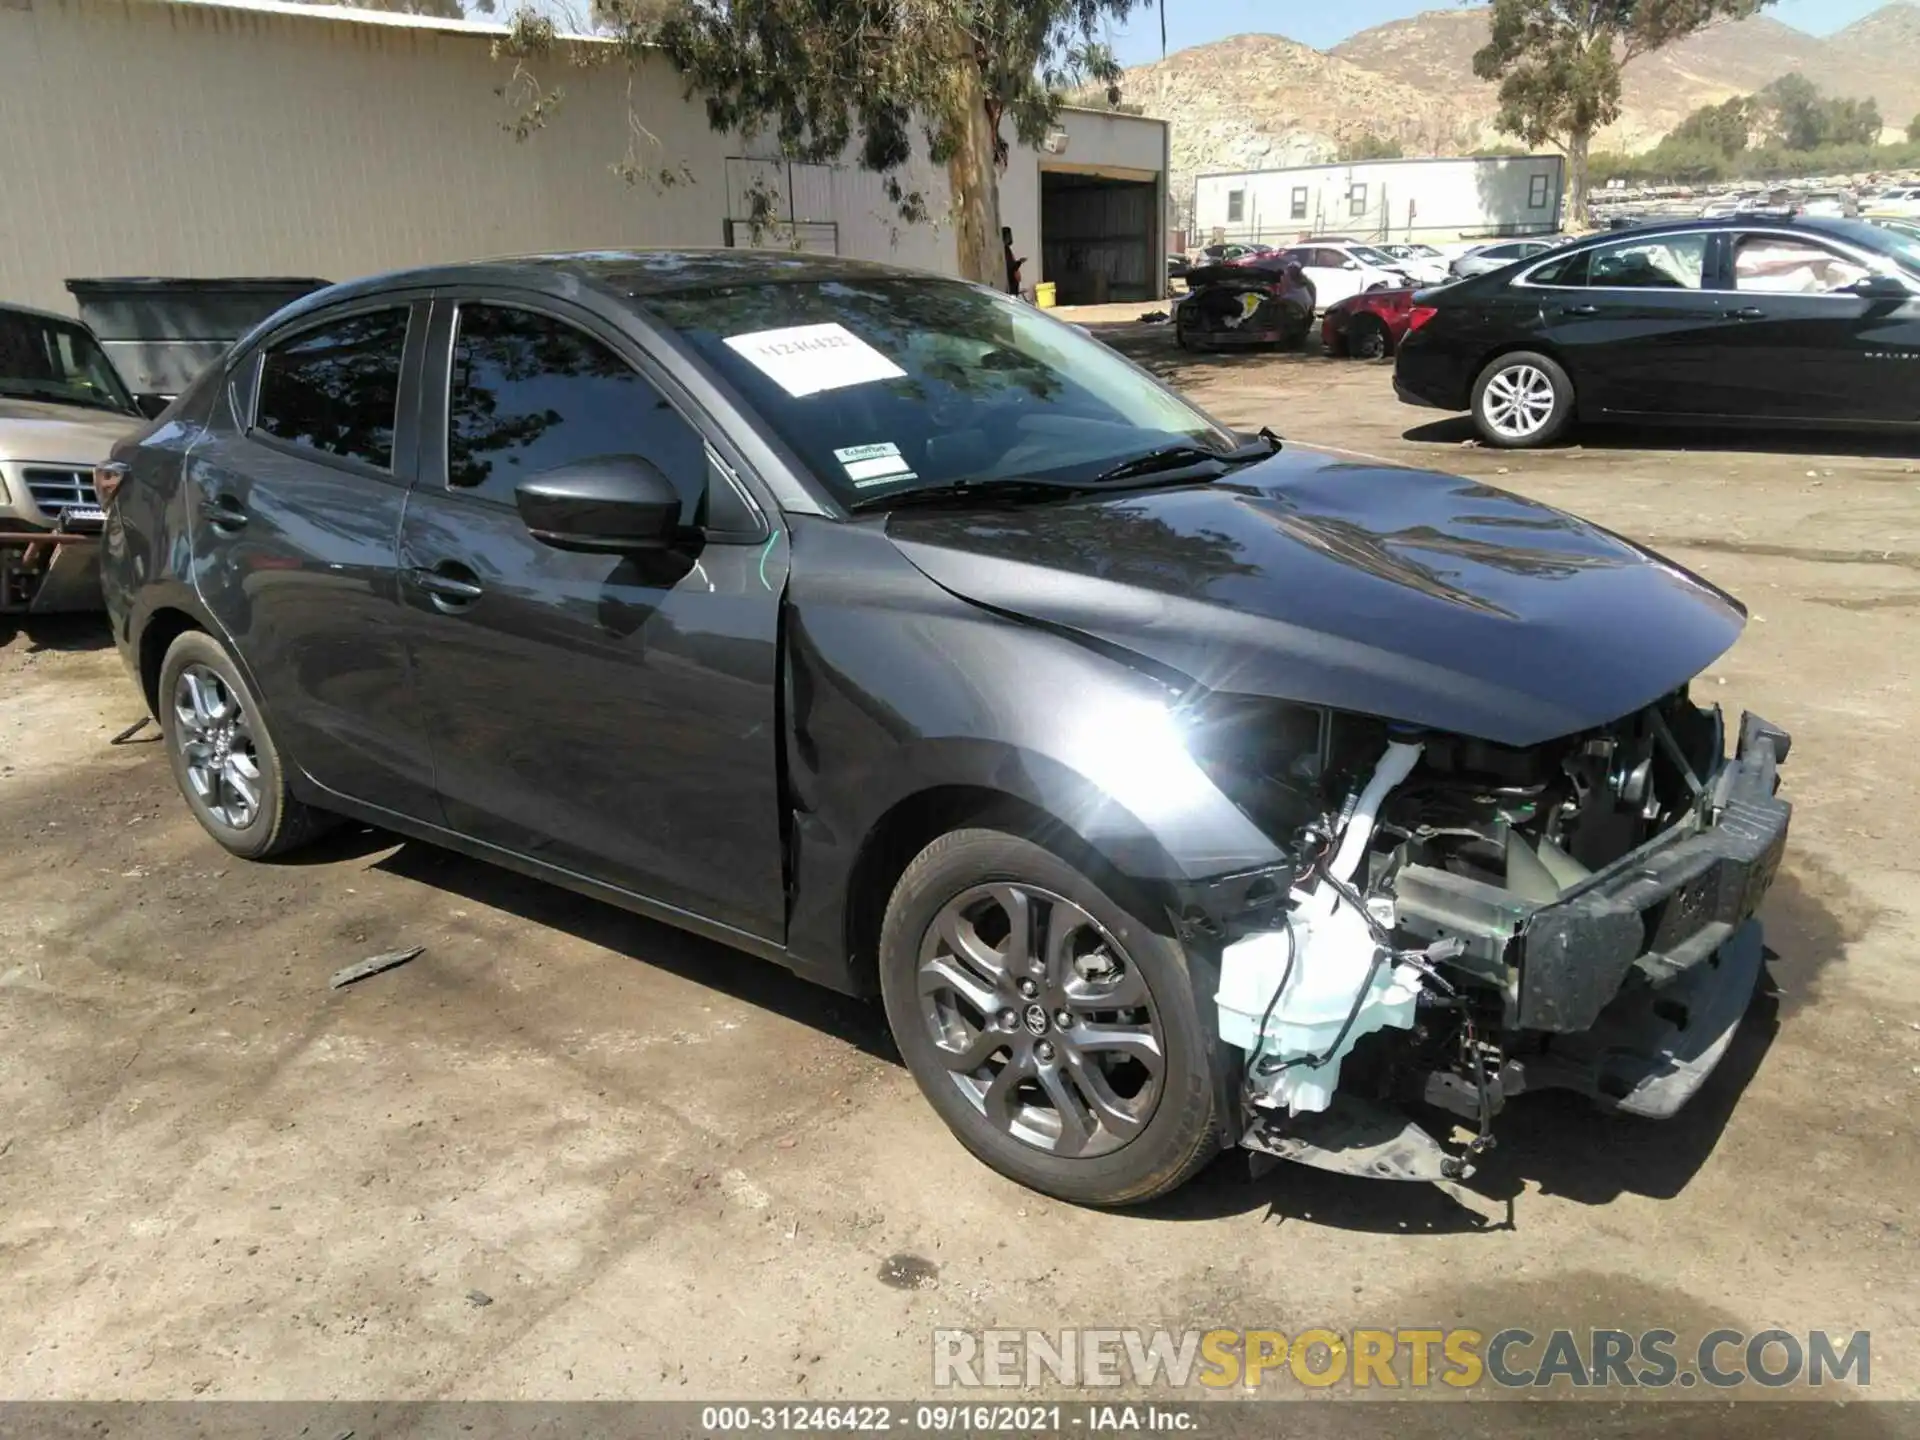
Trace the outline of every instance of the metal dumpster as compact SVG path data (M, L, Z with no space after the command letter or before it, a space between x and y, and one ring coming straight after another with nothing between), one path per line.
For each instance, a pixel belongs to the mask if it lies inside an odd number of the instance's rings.
M256 324L285 305L332 282L314 278L137 278L68 278L66 288L75 296L81 320L89 326L144 408L150 411L186 388L201 369L224 354L228 347Z

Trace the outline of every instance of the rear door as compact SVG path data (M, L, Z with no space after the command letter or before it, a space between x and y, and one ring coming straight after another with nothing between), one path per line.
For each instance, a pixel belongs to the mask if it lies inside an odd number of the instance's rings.
M392 295L361 300L301 320L264 341L237 364L206 440L192 451L185 472L193 576L199 593L253 677L275 736L293 763L326 789L414 818L437 820L430 762L402 642L394 553L415 458L415 399L427 308L421 296Z
M784 928L777 710L777 628L786 567L785 537L736 477L744 464L634 339L595 314L548 297L496 291L437 300L429 355L420 480L408 504L400 552L410 654L424 697L440 792L450 826L463 834L764 938L779 939ZM514 503L518 482L557 466L606 455L640 455L655 464L683 493L682 540L671 549L626 555L571 553L534 539Z
M1719 254L1715 231L1688 231L1621 240L1553 258L1523 276L1523 284L1540 287L1547 335L1568 365L1584 415L1708 416L1727 413L1727 383L1719 371L1726 296L1706 287Z
M1730 322L1724 331L1728 366L1742 378L1743 413L1751 418L1796 421L1912 421L1920 418L1920 299L1869 299L1850 290L1875 272L1868 258L1806 233L1757 230L1738 233L1732 238Z

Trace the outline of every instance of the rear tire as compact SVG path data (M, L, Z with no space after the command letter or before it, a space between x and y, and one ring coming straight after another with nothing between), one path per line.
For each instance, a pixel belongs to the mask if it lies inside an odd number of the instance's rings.
M1575 407L1574 386L1565 371L1553 358L1536 352L1516 351L1501 355L1485 367L1476 380L1471 393L1472 419L1484 443L1501 448L1534 448L1550 444L1562 436L1571 424Z
M1382 360L1392 352L1391 340L1385 325L1374 316L1364 314L1354 318L1348 329L1346 350L1350 357L1361 360Z
M230 853L245 859L264 859L290 851L328 828L330 818L295 799L288 788L283 758L269 733L258 701L225 648L213 636L201 631L186 631L174 639L162 662L157 693L161 729L176 783L201 826Z
M1112 1207L1145 1201L1181 1185L1217 1151L1215 1057L1219 1045L1209 1004L1216 982L1212 964L1156 930L1082 871L1037 843L995 830L971 829L948 833L924 849L900 878L887 909L880 942L880 976L888 1020L903 1057L925 1097L963 1145L985 1164L1023 1185L1073 1203Z

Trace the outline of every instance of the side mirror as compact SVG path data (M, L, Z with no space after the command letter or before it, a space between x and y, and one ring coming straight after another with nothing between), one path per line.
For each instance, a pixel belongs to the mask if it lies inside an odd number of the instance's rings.
M1904 282L1895 276L1884 274L1874 274L1847 288L1850 292L1863 298L1878 300L1904 300L1912 297L1915 292Z
M668 548L677 532L683 499L670 480L650 461L630 454L589 458L551 469L522 483L516 490L517 509L532 536L561 550L592 553L625 553Z
M1357 260L1349 259L1343 262L1342 268L1346 270L1357 270L1361 268L1360 264Z

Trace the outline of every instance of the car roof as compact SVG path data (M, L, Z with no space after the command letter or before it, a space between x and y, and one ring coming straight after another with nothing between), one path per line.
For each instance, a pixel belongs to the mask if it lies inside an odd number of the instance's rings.
M1595 240L1630 240L1640 242L1663 235L1703 232L1707 233L1747 230L1759 225L1776 229L1799 230L1857 243L1872 235L1873 227L1865 222L1840 218L1777 214L1761 210L1738 215L1709 217L1668 222L1655 221L1635 226L1627 232L1605 232L1581 238L1580 244Z
M563 297L586 290L622 299L650 297L745 284L902 279L945 281L949 278L901 267L804 252L736 249L610 250L522 255L442 264L387 272L329 286L301 298L275 315L274 324L346 301L397 291L441 287L516 286Z
M31 316L40 319L53 321L69 327L83 329L87 328L81 321L72 316L40 308L17 303L0 301L0 313L7 313Z

